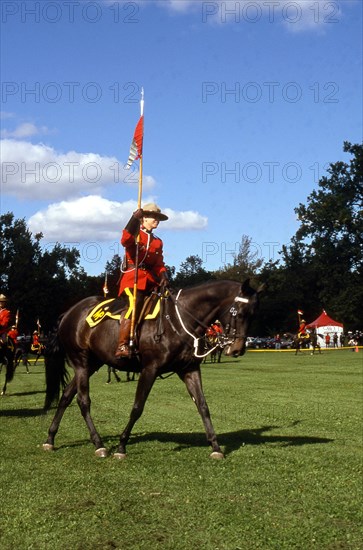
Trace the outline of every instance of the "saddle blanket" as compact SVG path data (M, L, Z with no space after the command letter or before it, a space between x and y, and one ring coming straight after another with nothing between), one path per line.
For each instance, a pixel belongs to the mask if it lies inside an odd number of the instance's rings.
M86 318L86 321L91 328L96 327L103 319L110 318L119 321L122 313L126 308L122 301L116 298L112 298L103 301L95 306L91 311ZM160 310L160 297L158 299L153 310L147 312L148 308L143 309L148 313L144 316L144 320L148 320L156 318Z

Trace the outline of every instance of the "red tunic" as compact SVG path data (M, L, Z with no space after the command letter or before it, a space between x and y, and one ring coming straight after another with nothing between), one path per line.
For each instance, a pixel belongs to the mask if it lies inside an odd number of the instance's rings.
M39 337L38 334L34 334L32 338L32 345L36 347L39 347L40 343L39 341Z
M9 310L5 308L4 308L0 310L0 334L2 334L6 333L10 324L10 317L11 315Z
M301 323L300 327L299 328L298 334L304 336L307 334L306 329L306 323Z
M8 337L9 337L14 341L12 342L16 343L18 335L19 335L18 330L16 328L8 331Z
M144 227L140 227L140 236L138 246L138 270L137 289L148 292L158 285L161 273L166 272L163 257L163 244L162 240L154 235L151 231L147 231ZM121 279L119 291L120 296L125 288L133 288L134 283L135 271L136 241L134 236L124 228L121 239L121 244L125 247L126 269Z

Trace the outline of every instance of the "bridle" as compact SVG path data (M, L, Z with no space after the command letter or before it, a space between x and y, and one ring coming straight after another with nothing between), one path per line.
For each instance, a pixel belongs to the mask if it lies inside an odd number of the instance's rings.
M229 308L229 318L225 328L224 335L229 341L229 345L236 339L245 337L245 335L241 335L237 333L237 319L238 311L234 304L236 302L249 303L249 299L237 295L234 299L232 304ZM216 345L203 354L198 354L199 341L204 338L204 336L198 337L191 333L186 327L179 309L179 303L178 305L182 289L177 292L177 296L172 298L174 303L176 314L181 326L185 333L189 335L193 340L194 356L198 358L203 358L214 351L219 345L218 338ZM206 330L208 326L197 318L181 304L180 308L181 308L201 326Z
M239 338L244 338L247 336L244 334L237 334L237 319L238 311L236 307L232 305L229 310L229 320L226 325L224 333L227 337L232 339L232 341ZM233 302L249 303L249 299L244 297L236 296Z

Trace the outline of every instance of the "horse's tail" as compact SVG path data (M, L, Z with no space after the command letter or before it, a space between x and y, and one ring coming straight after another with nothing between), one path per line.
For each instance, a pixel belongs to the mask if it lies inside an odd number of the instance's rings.
M66 355L58 336L58 327L56 332L50 339L45 350L44 356L46 381L46 394L44 406L44 411L49 410L53 403L59 400L60 388L64 389L68 382L69 376L66 367ZM59 328L59 324L61 319L59 319L58 326Z

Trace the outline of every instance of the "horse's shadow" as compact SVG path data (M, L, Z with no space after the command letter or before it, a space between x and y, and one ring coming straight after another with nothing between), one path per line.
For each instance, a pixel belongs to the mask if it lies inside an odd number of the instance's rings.
M0 418L3 417L17 417L21 418L32 417L45 416L44 413L43 409L31 409L23 408L25 409L7 410L0 410Z
M224 453L226 456L246 445L272 445L282 447L298 446L329 443L333 441L332 439L309 436L274 435L267 433L280 428L277 426L261 426L263 427L251 430L239 430L218 434L218 439L219 443L224 449ZM157 441L161 443L175 443L174 451L177 452L192 447L206 447L206 438L204 432L187 433L153 432L147 432L149 433L135 434L130 437L129 445L137 443ZM102 438L111 448L111 452L116 451L118 443L119 436L109 435ZM90 440L83 440L69 444L59 446L57 449L82 446Z
M332 441L331 439L308 436L294 436L274 435L267 433L278 428L277 426L265 426L252 430L248 430L244 429L231 432L221 433L217 435L219 444L224 448L224 454L228 455L246 445L266 445L273 444L281 447L296 446L300 446L310 444L317 444L328 443ZM130 440L130 444L139 442L156 440L164 443L172 442L176 444L175 451L179 451L190 446L205 446L206 439L204 432L194 433L168 433L152 432L146 434L131 436Z

